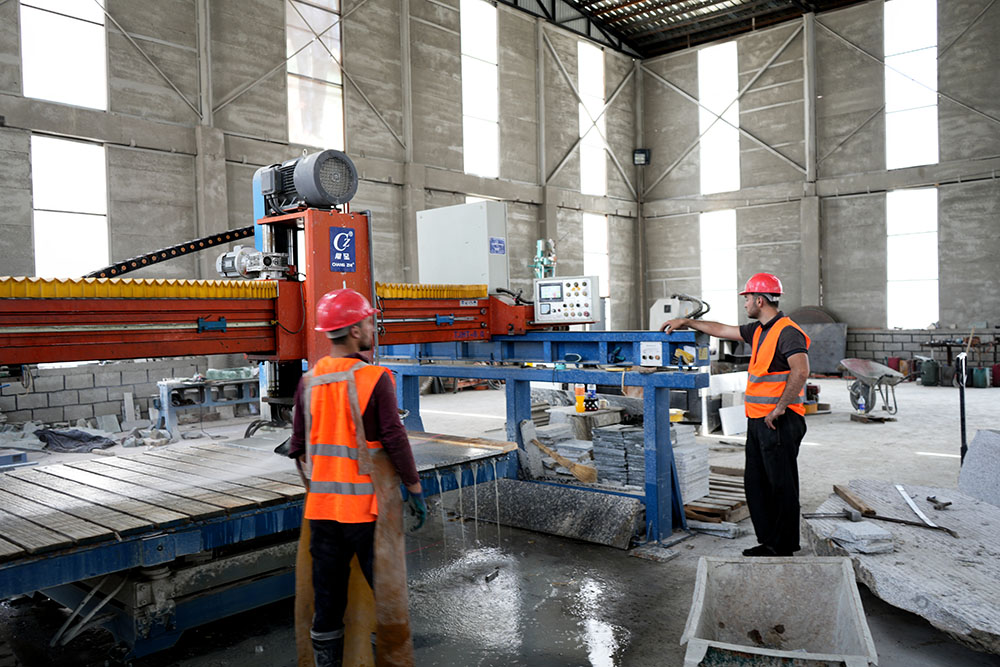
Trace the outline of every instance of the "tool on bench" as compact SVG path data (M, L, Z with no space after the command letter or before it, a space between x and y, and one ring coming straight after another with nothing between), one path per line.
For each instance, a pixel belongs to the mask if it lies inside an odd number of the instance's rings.
M856 518L857 512L864 518L928 528L943 531L956 538L960 537L958 533L950 529L934 524L924 517L926 522L919 522L878 515L874 509L865 503L862 499L847 488L840 485L833 485L836 494L848 503L854 510L846 510L842 513L827 517L821 516L802 515L806 518L846 518L856 522L861 518ZM902 489L901 485L897 485L897 489ZM906 491L901 491L904 495Z
M933 504L935 510L944 510L952 505L952 501L940 499L936 496L927 496L926 499Z

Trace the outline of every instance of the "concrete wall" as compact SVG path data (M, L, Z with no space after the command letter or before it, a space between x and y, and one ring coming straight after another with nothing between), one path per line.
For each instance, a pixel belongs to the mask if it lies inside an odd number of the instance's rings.
M748 136L741 136L741 191L700 196L698 148L681 158L698 137L697 106L659 80L660 76L690 95L697 97L697 49L645 61L643 81L645 144L653 150L653 167L647 167L642 213L647 239L646 307L668 291L683 288L697 294L700 288L696 213L735 207L738 221L738 269L741 282L757 271L773 271L782 278L787 293L781 307L787 312L801 305L824 305L850 326L885 329L886 321L885 191L908 187L939 187L939 293L941 325L965 330L972 321L1000 322L1000 305L995 287L1000 279L997 170L1000 162L1000 102L995 94L1000 12L988 11L973 22L990 0L938 2L940 163L890 171L885 170L884 68L880 62L883 46L883 2L874 1L815 16L812 30L805 19L737 37L740 86L746 86L770 59L775 59L740 101L740 126L773 150L768 150ZM811 79L816 97L808 99L804 90ZM677 163L667 176L653 185L668 167ZM780 46L802 28L776 57ZM815 158L806 150L815 143Z
M108 147L110 252L114 261L224 229L251 223L250 181L256 168L296 156L312 148L288 144L285 73L285 3L272 0L169 0L165 2L111 0L108 5L109 111L100 112L21 97L17 3L0 4L0 94L6 127L0 128L0 174L6 177L0 203L6 213L0 221L0 274L32 275L29 139L34 132L92 140ZM469 193L509 202L513 277L518 287L529 288L534 241L545 236L543 204L565 211L552 218L573 219L583 210L634 219L636 208L634 194L609 159L609 197L580 196L578 149L550 183L545 180L579 137L577 99L541 38L542 25L536 18L506 7L498 7L501 152L500 179L484 179L463 174L459 3L455 0L349 0L344 3L343 47L346 144L363 180L351 207L374 211L376 278L383 281L417 280L413 238L416 210L462 202ZM637 178L629 157L634 144L635 90L631 80L608 113L609 140L631 183ZM145 268L133 277L215 277L213 258L188 258ZM578 224L559 233L559 274L568 275L583 266ZM543 29L575 85L577 36L546 23ZM620 232L630 236L615 247L616 284L632 285L637 278L631 256L633 225L620 225ZM634 65L630 57L607 51L608 96ZM544 104L537 104L540 66L544 71Z

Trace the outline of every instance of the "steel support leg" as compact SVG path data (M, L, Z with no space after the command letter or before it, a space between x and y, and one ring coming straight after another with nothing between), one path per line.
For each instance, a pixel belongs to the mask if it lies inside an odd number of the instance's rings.
M420 416L420 376L412 375L400 375L397 379L396 388L399 407L409 413L403 420L404 426L410 431L424 431L422 420Z
M660 541L671 536L675 518L678 514L678 525L685 526L682 503L679 495L670 436L669 406L670 400L669 389L646 386L644 390L644 407L645 477L647 540Z
M530 381L508 379L505 384L506 398L506 425L507 439L518 444L521 449L525 446L521 436L519 425L522 420L528 420L532 419L531 408Z

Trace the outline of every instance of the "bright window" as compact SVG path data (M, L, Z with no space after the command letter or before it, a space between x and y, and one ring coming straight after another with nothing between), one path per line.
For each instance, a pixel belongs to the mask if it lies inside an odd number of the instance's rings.
M885 88L886 116L886 167L890 169L936 163L938 159L937 75L937 0L889 0L885 3L884 16Z
M938 278L937 190L933 188L890 191L886 196L887 261L887 326L902 328L925 328L939 319Z
M47 278L78 278L109 263L105 148L101 145L32 135L30 144L33 205L33 222L35 275Z
M344 146L344 112L342 72L339 63L341 56L341 31L338 0L286 0L286 34L288 118L290 142L325 149L330 148L342 150Z
M600 135L606 135L606 122L603 114L605 103L605 84L604 51L590 42L580 41L578 45L578 87L583 103L578 106L580 134L583 138L580 145L580 187L583 194L605 196L607 192L607 160L605 154L605 144ZM590 119L595 119L597 123L592 123Z
M605 328L609 329L611 307L610 290L609 235L607 217L603 215L583 213L583 253L584 275L598 277L599 295L603 298L604 310Z
M740 190L740 147L739 127L738 77L737 47L735 41L698 50L698 78L699 100L703 108L699 107L699 132L703 134L699 143L700 159L700 181L702 194Z
M20 8L20 31L23 96L30 97L101 110L107 110L107 62L104 17L102 6L92 1L54 0L22 0Z
M725 210L699 214L702 298L711 305L712 320L734 325L739 320L739 309L736 237L736 214L734 210Z
M464 173L493 178L499 177L499 119L497 10L494 5L483 0L461 0L460 9L462 66L463 136Z

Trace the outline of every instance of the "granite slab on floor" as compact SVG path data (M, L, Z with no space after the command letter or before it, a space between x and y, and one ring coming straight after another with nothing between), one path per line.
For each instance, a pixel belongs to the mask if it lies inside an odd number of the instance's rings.
M549 484L501 478L498 484L487 483L464 488L462 507L465 517L472 517L473 507L479 521L496 522L498 505L501 524L538 532L627 549L633 536L642 529L644 512L642 503L635 498L583 490ZM454 505L451 509L458 512L457 498L453 498Z
M805 532L817 555L851 556L857 578L878 597L892 605L919 615L960 642L981 651L1000 655L1000 553L1000 508L949 488L912 486L906 485L905 489L920 509L934 522L958 532L958 539L943 531L886 522L874 521L892 533L895 549L892 553L872 554L849 553L831 538L842 519L807 519ZM890 481L878 480L852 480L848 487L883 516L912 520L919 520ZM817 509L818 513L839 512L847 509L846 503L834 494ZM950 499L953 503L947 510L935 510L927 496Z

